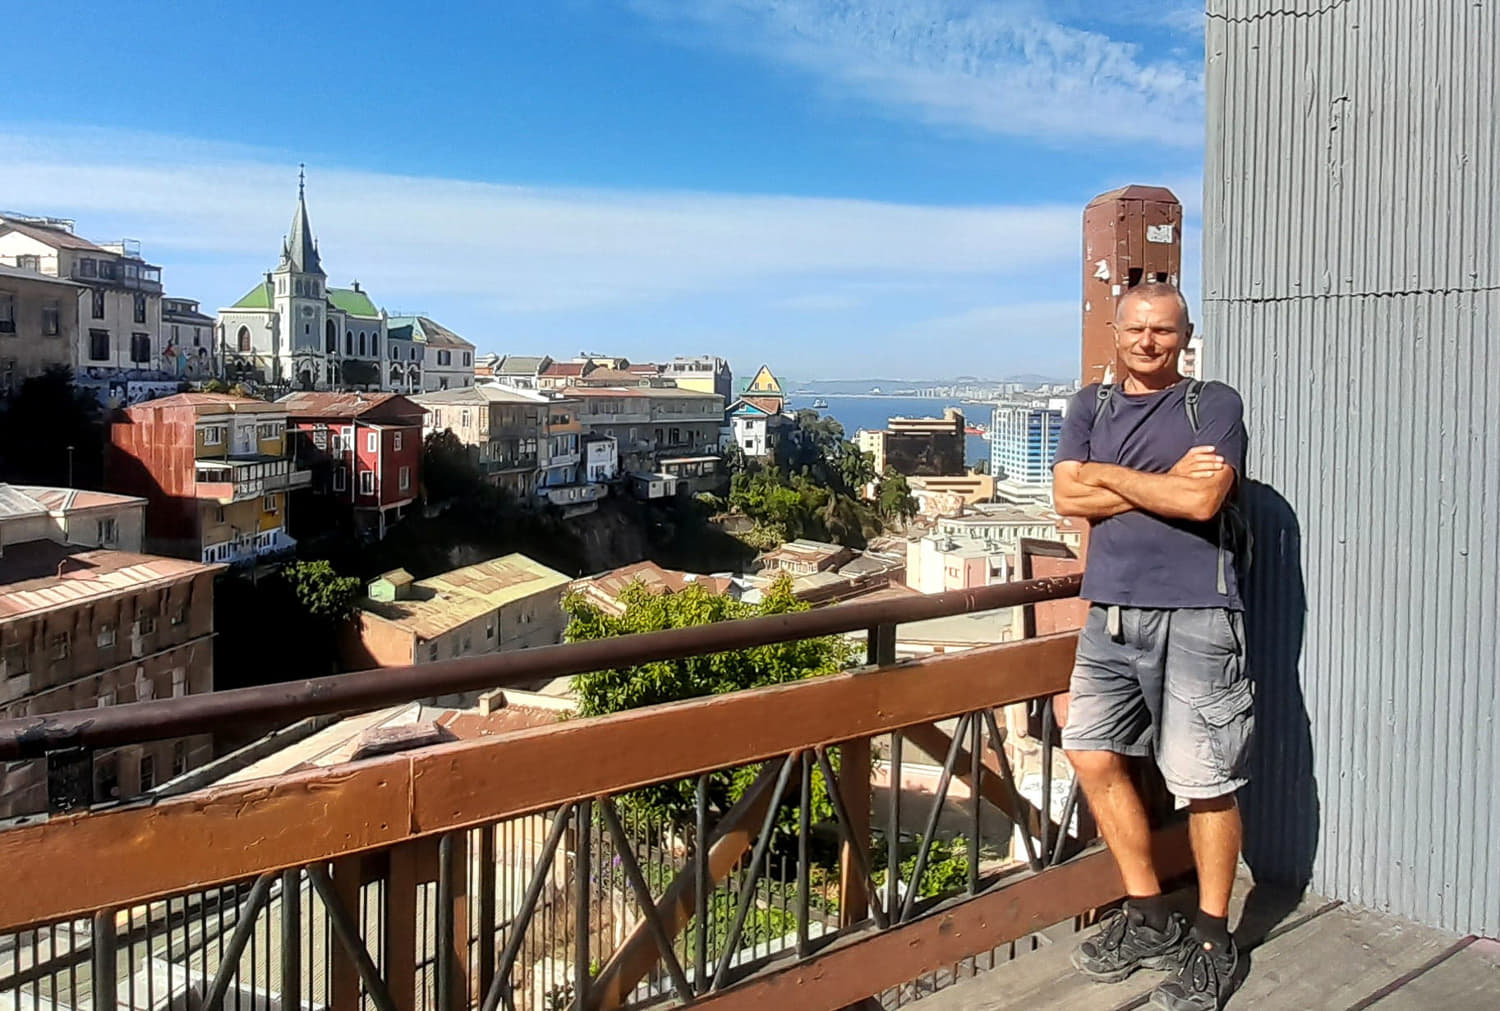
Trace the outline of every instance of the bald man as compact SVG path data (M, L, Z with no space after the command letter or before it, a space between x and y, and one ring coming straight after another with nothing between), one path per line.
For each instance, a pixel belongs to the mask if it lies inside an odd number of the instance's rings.
M1228 904L1240 848L1241 829L1235 794L1242 785L1252 726L1252 695L1243 660L1242 606L1224 509L1242 470L1246 443L1240 396L1227 385L1186 380L1178 370L1179 356L1193 332L1186 301L1170 284L1146 283L1129 290L1118 302L1114 324L1121 378L1114 386L1088 386L1075 397L1065 418L1054 467L1054 501L1059 513L1092 522L1082 594L1091 606L1078 646L1062 740L1105 840L1118 864L1129 898L1073 955L1074 966L1097 981L1118 982L1142 967L1174 972L1152 994L1153 1005L1172 1011L1218 1011L1234 988L1240 960L1227 924ZM1152 860L1147 812L1130 776L1129 762L1152 756L1173 794L1186 801L1201 904L1194 922L1168 910Z

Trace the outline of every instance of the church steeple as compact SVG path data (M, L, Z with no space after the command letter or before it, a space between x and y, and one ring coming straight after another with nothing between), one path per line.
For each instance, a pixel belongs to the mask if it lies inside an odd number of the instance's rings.
M283 251L283 268L294 272L323 275L318 251L310 226L305 201L305 167L299 164L299 190L297 207Z

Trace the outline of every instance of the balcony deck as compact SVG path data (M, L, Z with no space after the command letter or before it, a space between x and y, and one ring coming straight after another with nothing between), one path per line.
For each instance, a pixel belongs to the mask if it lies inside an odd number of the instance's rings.
M1077 595L1077 576L886 600L173 699L0 722L0 761L47 760L55 813L0 832L0 1009L308 1008L335 1011L596 1011L669 1005L748 1010L901 1006L954 979L954 965L1016 963L930 998L929 1008L1143 1006L1146 978L1101 994L1057 974L1070 924L1121 898L1122 884L1058 752L1049 699L1066 688L1077 638L1067 633L897 662L896 625L1024 606ZM253 723L370 712L383 706L856 631L867 633L867 664L842 673L472 739L375 751L358 760L247 781L202 781L91 807L92 752ZM1278 911L1238 1007L1367 1007L1410 986L1464 1008L1464 987L1494 996L1494 976L1453 938L1306 899L1291 901L1245 901L1245 908ZM1155 797L1153 844L1162 877L1180 881L1192 871L1185 824ZM678 816L651 816L649 797L675 796ZM903 786L878 800L875 779ZM1295 990L1315 976L1321 990Z
M1275 888L1254 890L1248 874L1241 874L1231 906L1231 919L1246 955L1240 988L1227 1003L1225 1011L1306 1011L1310 1009L1377 1009L1383 1011L1489 1011L1500 1005L1500 943L1456 936L1373 911L1357 909L1310 893L1300 895ZM948 986L916 1002L921 1011L997 1011L1008 1008L1064 1008L1070 1011L1115 1011L1148 1006L1148 994L1166 974L1142 971L1118 984L1097 984L1084 979L1069 964L1069 954L1082 935L1066 930L1045 933L1037 950ZM1190 887L1173 894L1174 905L1190 916L1197 895Z

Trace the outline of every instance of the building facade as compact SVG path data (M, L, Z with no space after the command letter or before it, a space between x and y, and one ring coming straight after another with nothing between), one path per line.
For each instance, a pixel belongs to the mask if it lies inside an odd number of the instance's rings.
M1053 401L1046 406L1030 405L1001 405L994 408L990 433L991 455L991 473L996 479L1025 484L1051 486L1051 470L1063 421L1066 401Z
M716 394L672 387L654 388L579 388L566 389L565 396L578 404L580 420L588 431L615 438L621 469L627 472L656 472L662 458L717 454L724 413L723 400Z
M71 489L0 485L0 719L20 718L212 691L213 589L217 566L140 554L144 499ZM94 752L68 770L98 802L135 794L208 761L213 751L206 735ZM0 770L0 820L49 810L47 759L7 763Z
M25 380L38 376L50 368L73 367L79 329L79 293L83 286L71 281L45 275L34 270L0 265L0 396L8 396L17 391Z
M545 437L550 398L542 394L484 384L420 395L411 399L428 411L424 429L425 434L450 431L466 446L483 477L492 484L508 491L522 501L529 501L537 490L542 442Z
M105 479L112 489L146 498L148 503L145 543L153 551L210 563L251 562L290 552L296 545L285 529L289 491L308 486L309 472L297 468L287 446L287 416L285 406L228 395L187 392L126 408L111 427Z
M933 477L962 475L968 472L965 462L965 418L960 410L948 406L942 418L890 418L884 434L884 463L902 475Z
M475 345L426 316L401 316L390 319L391 328L400 330L404 336L409 330L411 341L422 351L420 380L423 393L471 387L475 382ZM389 375L392 385L387 388L394 390L397 377L396 360L393 354ZM402 382L410 381L409 369Z
M163 368L186 380L202 381L218 375L218 360L215 354L215 320L200 311L200 302L185 299L164 297L162 301L161 330L158 341L162 350Z
M510 650L560 643L566 619L560 603L569 578L521 554L511 554L423 580L414 580L402 570L389 573L372 582L357 614L341 632L341 648L347 669L413 665Z
M729 404L734 398L733 376L729 363L724 359L715 356L679 357L674 358L660 366L659 374L681 388L719 394Z
M294 466L309 473L308 494L348 515L358 533L383 539L387 527L400 519L418 496L421 485L423 434L426 409L405 397L391 393L298 392L282 397L277 403L285 408ZM325 518L328 510L302 510L300 501L298 512Z
M144 261L137 243L131 240L99 245L74 234L71 220L33 217L0 217L0 264L77 282L78 324L71 357L77 384L96 390L107 404L117 405L176 390L175 366L170 370L164 367L160 346L162 289L161 268Z
M285 389L378 391L385 388L387 317L356 281L350 288L330 287L310 224L303 185L299 183L297 206L276 267L232 306L219 310L216 341L223 378Z

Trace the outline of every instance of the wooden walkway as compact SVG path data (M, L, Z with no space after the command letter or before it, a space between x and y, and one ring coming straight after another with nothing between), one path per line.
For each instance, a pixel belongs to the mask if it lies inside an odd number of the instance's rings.
M1495 1011L1500 1008L1500 942L1458 937L1386 915L1345 906L1309 894L1302 897L1251 887L1246 879L1237 884L1231 916L1248 970L1241 987L1227 1004L1227 1011L1365 1011ZM1149 1007L1149 993L1165 974L1141 971L1119 984L1090 983L1070 967L1069 954L1082 935L1051 931L1054 942L915 1002L920 1011L996 1011L1013 1008L1112 1011ZM1194 892L1176 894L1173 901L1188 914L1196 907Z

